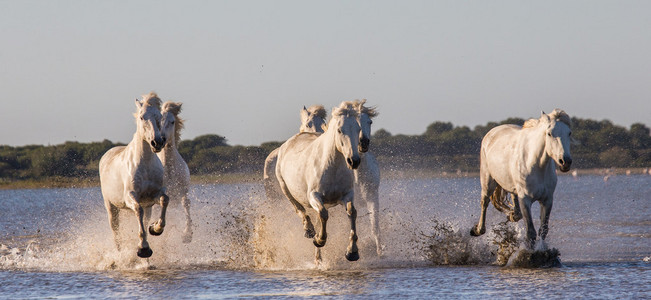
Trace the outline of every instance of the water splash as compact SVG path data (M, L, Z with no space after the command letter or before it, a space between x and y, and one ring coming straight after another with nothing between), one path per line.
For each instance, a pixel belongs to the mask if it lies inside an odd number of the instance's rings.
M151 258L141 259L136 256L137 226L132 213L122 210L120 234L123 248L117 251L98 189L79 195L61 195L62 199L69 199L66 207L74 207L82 203L90 203L56 223L47 233L39 232L0 239L0 269L32 269L50 271L71 271L216 268L221 269L278 270L302 270L306 269L347 270L438 265L503 264L514 251L521 229L512 223L491 224L492 228L483 238L469 237L468 230L473 219L459 216L470 216L476 207L464 202L450 206L450 192L462 199L475 197L466 195L469 189L450 191L437 187L433 189L447 192L432 200L430 192L423 192L417 189L433 190L427 181L409 181L408 184L394 184L381 198L380 228L385 243L383 257L377 256L367 211L361 203L357 207L358 246L361 258L356 262L348 262L344 257L350 230L349 220L342 206L329 208L328 241L321 251L323 262L318 266L314 264L315 250L311 239L304 238L301 221L287 199L267 199L260 184L194 186L192 195L193 241L188 244L181 243L184 218L181 207L173 203L168 211L167 226L163 235L156 237L149 236L148 240L154 253ZM307 208L315 226L319 226L315 213ZM156 207L151 216L156 217L158 212ZM43 210L49 210L50 206L44 205Z

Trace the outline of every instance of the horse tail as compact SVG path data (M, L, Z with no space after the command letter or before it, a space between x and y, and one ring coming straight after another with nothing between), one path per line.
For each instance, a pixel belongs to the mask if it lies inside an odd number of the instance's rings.
M283 195L278 191L278 182L275 171L278 157L279 147L269 154L265 160L263 176L263 181L266 195L268 199L274 199L279 197Z
M276 165L279 149L275 149L269 154L265 160L263 175L263 179L267 180L271 180L275 179L275 171Z
M507 201L507 196L508 192L506 192L498 183L496 187L490 197L491 202L496 209L503 213L508 214L513 210L508 206Z

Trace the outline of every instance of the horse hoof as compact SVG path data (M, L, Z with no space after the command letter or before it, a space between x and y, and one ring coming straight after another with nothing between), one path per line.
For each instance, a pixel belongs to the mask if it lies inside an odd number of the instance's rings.
M359 258L359 253L357 252L347 252L345 256L348 261L357 261Z
M154 236L160 236L163 232L163 227L160 227L160 231L157 231L156 228L157 226L154 224L153 224L148 227L148 229L150 234Z
M521 218L522 220L522 216L520 215L511 214L509 217L509 220L512 222L518 222Z
M484 234L485 233L485 229L484 229L480 231L479 230L479 234L476 230L476 227L473 227L470 231L470 235L473 236L480 236Z
M313 238L313 243L316 247L321 248L319 247L324 247L326 243L326 240L318 240L315 238L314 240Z
M150 249L152 248L146 247L148 248L144 248L138 249L137 253L138 257L145 258L151 257L153 253L154 252Z

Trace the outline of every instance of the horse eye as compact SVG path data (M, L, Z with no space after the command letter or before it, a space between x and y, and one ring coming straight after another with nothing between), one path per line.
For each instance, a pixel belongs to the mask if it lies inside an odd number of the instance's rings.
M340 133L342 133L341 129L338 129L338 133L342 134Z
M373 121L370 121L369 124L373 124Z
M572 132L569 132L568 136L571 136L572 134Z
M550 131L547 135L551 137L552 135Z

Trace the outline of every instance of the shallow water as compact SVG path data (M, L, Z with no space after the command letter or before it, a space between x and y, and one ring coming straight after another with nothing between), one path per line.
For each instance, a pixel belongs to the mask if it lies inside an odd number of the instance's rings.
M183 220L179 205L171 208L165 233L159 237L148 237L154 253L148 260L135 257L137 236L135 219L131 213L123 213L121 226L122 252L115 249L99 189L0 190L0 298L138 297L163 296L179 298L284 297L326 296L353 298L401 297L424 298L521 298L546 297L651 298L651 176L611 176L606 183L600 176L560 176L551 217L547 246L560 249L563 268L528 269L495 266L499 243L503 241L504 231L522 239L522 224L502 223L506 217L489 207L487 234L476 239L467 234L479 214L479 182L477 178L399 180L384 180L381 187L381 226L384 242L384 257L377 257L363 203L357 203L360 261L348 263L343 256L348 240L348 220L342 207L331 208L328 226L328 242L323 249L323 265L315 267L312 241L304 238L301 223L286 199L266 200L261 184L197 185L192 188L194 232L192 244L182 244L180 236ZM533 215L538 217L538 207L535 203Z

